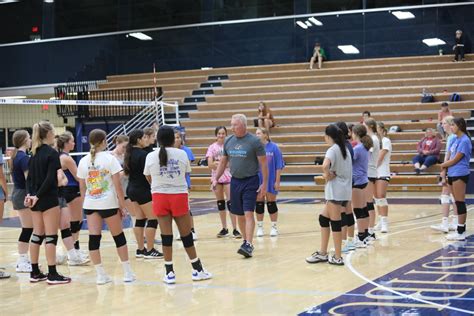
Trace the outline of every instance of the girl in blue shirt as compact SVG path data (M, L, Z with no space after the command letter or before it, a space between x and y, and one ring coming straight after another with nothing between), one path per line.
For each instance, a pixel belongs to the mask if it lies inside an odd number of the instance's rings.
M270 235L273 237L278 236L277 224L278 214L278 210L276 200L280 186L280 182L281 172L284 167L284 162L282 154L278 146L270 140L270 136L268 130L264 128L258 128L255 135L260 138L261 142L265 145L268 169L268 184L266 198L267 204L267 208L272 224ZM264 235L263 226L264 210L265 198L261 199L257 199L256 206L257 228L257 237L261 237ZM262 182L263 176L259 170L260 185Z
M467 211L465 201L465 193L470 174L469 165L472 149L472 145L470 137L467 131L465 119L461 118L454 118L452 128L453 132L456 136L456 138L449 148L449 160L440 165L442 169L447 169L448 179L448 184L451 188L454 197L458 215L458 222L457 231L447 236L448 240L466 240L466 225Z

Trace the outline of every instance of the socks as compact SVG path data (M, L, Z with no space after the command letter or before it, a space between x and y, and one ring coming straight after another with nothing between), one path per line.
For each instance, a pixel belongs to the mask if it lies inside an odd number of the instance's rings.
M166 274L167 276L170 272L174 272L173 263L174 262L170 262L166 261L163 263L165 264Z
M197 272L201 272L203 270L202 265L199 258L197 256L196 258L191 260L191 262L193 269L199 271Z
M80 248L79 241L78 239L74 244L74 248L77 250L81 249Z
M374 228L373 227L369 227L368 230L368 234L370 235L374 234Z
M54 275L56 275L57 274L56 265L48 265L48 270L49 274Z
M466 230L466 225L464 224L465 225L458 224L457 227L457 233L459 234L463 234Z
M96 270L97 275L104 275L106 274L104 268L102 264L98 264L94 266Z
M122 261L123 269L123 270L125 274L129 273L133 273L132 272L131 266L129 261L124 261L123 263Z
M35 274L39 274L40 272L39 268L39 264L37 263L32 263L32 273Z

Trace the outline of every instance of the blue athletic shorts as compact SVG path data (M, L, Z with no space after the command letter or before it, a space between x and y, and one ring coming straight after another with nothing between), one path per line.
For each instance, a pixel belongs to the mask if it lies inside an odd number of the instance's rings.
M246 178L239 179L232 177L230 186L231 194L231 213L237 215L244 215L244 212L251 211L252 213L255 209L257 196L257 191L259 187L259 179L258 175Z

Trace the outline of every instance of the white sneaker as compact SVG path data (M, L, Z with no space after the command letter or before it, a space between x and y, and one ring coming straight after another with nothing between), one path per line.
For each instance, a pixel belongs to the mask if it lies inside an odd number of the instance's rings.
M176 277L174 272L172 271L170 272L166 275L163 278L163 282L167 284L175 284L176 282Z
M32 270L31 262L26 258L24 257L19 257L17 261L16 268L16 272L19 273L30 273Z
M261 226L257 228L257 231L256 236L259 237L263 237L264 235L264 233L263 226Z
M68 265L71 266L78 266L85 265L90 261L89 258L85 258L81 256L78 254L77 256L70 258L68 258Z
M380 229L381 233L388 233L388 223L386 222L382 222L384 223L381 223L380 227L381 227Z
M136 277L134 273L130 271L131 272L127 272L124 274L123 281L126 282L132 282L136 280Z
M89 251L87 250L80 249L78 250L77 251L81 257L89 258Z
M354 242L353 241L353 245L356 247L354 248L367 248L367 244L363 241L362 241L358 238L356 238Z
M466 240L466 234L465 232L461 234L457 233L458 232L455 232L448 234L446 237L447 240L454 241L462 241Z
M349 242L346 241L344 242L343 243L341 251L343 253L348 253L350 250L349 246Z
M439 224L435 225L431 225L430 228L436 231L439 231L445 233L449 233L450 228L449 225Z
M278 235L279 233L277 228L276 227L272 227L271 229L270 236L273 237L279 236Z
M101 285L106 284L112 282L112 281L111 277L106 274L98 274L96 279L96 283L97 285Z
M456 231L457 229L457 223L453 223L449 224L449 231Z
M212 274L204 269L203 270L199 272L199 271L193 269L192 274L192 280L195 281L207 280L212 278Z
M63 265L67 263L67 259L68 259L67 255L61 252L57 252L56 255L56 264L59 265Z

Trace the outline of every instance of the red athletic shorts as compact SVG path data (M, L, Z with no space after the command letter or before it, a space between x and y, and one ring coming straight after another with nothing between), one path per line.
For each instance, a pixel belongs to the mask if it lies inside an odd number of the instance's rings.
M187 214L189 211L188 193L173 194L153 193L152 196L152 201L153 211L156 216L165 216L170 215L173 217L179 217Z

